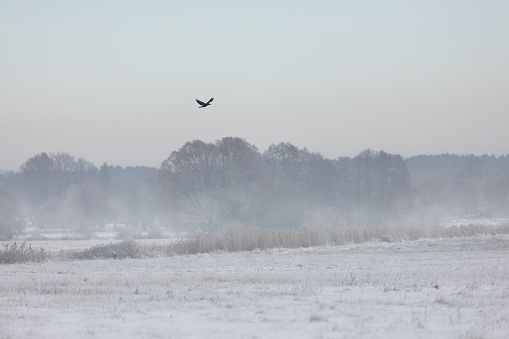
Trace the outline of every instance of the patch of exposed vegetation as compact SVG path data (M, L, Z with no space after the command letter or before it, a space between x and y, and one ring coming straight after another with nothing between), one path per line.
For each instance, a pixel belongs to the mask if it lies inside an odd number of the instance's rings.
M11 244L4 244L0 250L0 264L9 264L31 262L42 262L48 260L48 255L46 251L42 248L38 250L32 248L31 245L27 245L26 242L19 244L15 242Z
M495 226L483 225L454 226L445 228L437 225L427 225L407 223L394 223L375 227L353 227L333 229L313 228L285 229L265 229L243 228L221 232L204 232L193 235L176 243L167 246L167 255L180 255L206 253L217 251L223 251L230 252L260 250L275 248L293 248L332 245L342 245L367 242L397 242L410 240L464 237L483 235L509 234L509 224Z
M98 245L80 252L71 255L71 259L80 260L107 259L139 258L143 258L144 255L140 247L137 243L132 240L125 240L118 243L113 243L101 245Z

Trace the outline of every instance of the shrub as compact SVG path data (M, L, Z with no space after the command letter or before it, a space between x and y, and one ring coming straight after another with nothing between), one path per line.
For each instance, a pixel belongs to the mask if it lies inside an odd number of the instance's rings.
M143 254L138 244L131 240L126 240L114 244L112 243L104 245L98 245L81 252L75 253L71 255L71 259L81 260L100 259L111 259L134 258L142 258Z
M181 255L203 253L218 251L234 252L239 251L251 251L257 249L309 247L315 246L334 245L342 245L354 243L373 242L395 242L427 238L431 239L481 235L509 234L509 224L496 226L484 225L473 225L445 228L435 225L427 225L412 223L396 223L373 227L352 227L332 229L314 228L282 229L257 229L245 227L234 230L219 232L204 232L193 235L176 243L167 246L167 255Z
M24 219L20 209L17 201L12 193L8 190L0 186L0 240L11 240L14 236L22 233L24 226Z
M11 244L5 244L0 250L0 264L8 264L30 262L42 262L48 260L48 255L43 248L36 250L31 247L31 245L26 246L26 242L24 242L19 245L15 242Z

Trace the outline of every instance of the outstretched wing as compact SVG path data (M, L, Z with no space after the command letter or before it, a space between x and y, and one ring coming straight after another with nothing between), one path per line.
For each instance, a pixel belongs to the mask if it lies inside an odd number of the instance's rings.
M205 103L197 99L195 99L197 103L203 106L206 105Z
M211 103L214 99L215 98L211 98L207 103L207 105Z

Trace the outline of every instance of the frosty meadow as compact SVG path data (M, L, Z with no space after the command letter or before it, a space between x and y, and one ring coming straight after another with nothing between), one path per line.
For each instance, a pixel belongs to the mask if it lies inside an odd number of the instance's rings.
M0 249L0 339L23 338L460 338L505 338L509 332L508 224L509 188L509 157L441 155L404 158L399 155L367 149L354 158L330 159L288 143L273 144L263 153L241 138L226 137L213 143L189 141L163 161L160 168L122 168L104 163L100 168L83 159L64 153L39 153L22 164L19 171L0 173L1 221L0 238L7 240Z
M433 338L509 338L509 99L509 33L509 1L28 1L2 0L0 8L0 339L151 338Z
M52 241L34 242L34 247L53 243L52 258L47 262L0 265L2 277L0 284L0 338L388 338L505 338L509 331L509 237L505 226L488 228L484 226L459 227L451 226L449 235L436 238L429 230L426 238L397 226L383 231L390 236L414 234L409 238L392 242L379 237L367 242L357 241L370 236L367 231L336 237L347 241L341 245L315 245L332 237L323 233L296 233L289 243L297 243L301 237L311 239L306 246L292 249L272 248L236 252L235 245L249 243L237 233L189 238L182 242L149 240L136 242L137 247L145 258L81 260L71 259L70 253L89 253L93 249L116 249L108 245L84 248L98 241ZM257 238L259 245L268 236L263 233L250 233L249 239ZM186 248L199 254L175 253Z
M189 141L163 161L160 168L123 168L104 164L99 168L85 160L63 153L40 153L22 164L19 171L0 173L0 239L11 240L0 247L0 339L35 338L434 338L506 338L509 333L509 223L507 218L509 202L509 156L421 156L408 159L381 151L366 150L353 158L330 159L287 143L273 144L263 153L241 138L227 137L212 143ZM460 216L465 219L443 217Z

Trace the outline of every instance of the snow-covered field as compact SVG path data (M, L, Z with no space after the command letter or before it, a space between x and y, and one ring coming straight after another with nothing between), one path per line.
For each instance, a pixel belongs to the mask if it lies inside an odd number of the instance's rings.
M396 243L370 243L344 246L286 250L282 249L234 253L220 253L150 259L77 261L54 261L0 266L0 338L297 338L509 338L509 235L411 241Z
M447 227L458 226L458 227L470 225L479 225L496 226L505 224L509 224L509 219L500 217L501 218L470 218L450 217L445 218L441 218L440 225Z

